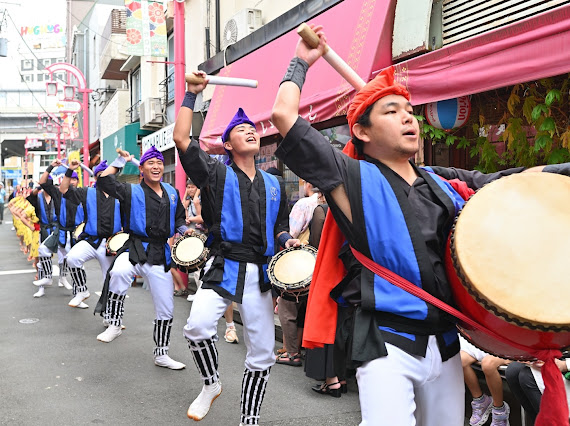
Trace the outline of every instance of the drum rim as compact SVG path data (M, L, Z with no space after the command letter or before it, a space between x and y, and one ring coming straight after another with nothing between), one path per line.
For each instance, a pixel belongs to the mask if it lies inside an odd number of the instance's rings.
M478 303L485 309L496 316L501 318L522 328L544 332L566 332L570 331L570 324L566 326L562 325L539 323L528 319L524 319L514 315L495 305L492 301L479 291L475 286L464 274L458 258L455 246L455 238L456 226L462 211L461 209L454 221L449 239L450 255L451 261L455 272L460 282L466 290L474 299Z
M301 281L294 284L289 284L290 287L285 287L275 276L274 272L275 264L280 258L289 253L293 251L302 250L306 251L314 255L316 260L317 254L317 249L312 246L308 245L303 245L296 247L291 247L281 251L272 257L268 265L267 270L267 274L271 285L275 287L277 291L298 290L302 290L309 287L312 280L313 274L312 274L307 278Z
M171 257L174 262L177 266L181 268L195 268L194 270L199 269L201 265L203 265L207 259L210 251L208 247L207 248L205 244L207 237L203 234L193 234L191 235L184 235L177 239L173 245L171 251ZM204 245L204 248L201 254L195 260L189 261L182 261L176 254L176 248L181 244L179 243L189 238L197 238L201 240Z
M105 246L107 251L115 256L118 252L118 250L113 250L109 245L113 238L120 234L124 234L128 236L128 237L123 244L119 249L120 250L126 243L130 237L130 234L124 231L119 231L117 232L106 239Z
M80 222L82 223L78 224L73 232L73 235L76 239L80 237L85 231L86 222ZM77 228L78 230L82 226L81 231L77 236L76 234Z

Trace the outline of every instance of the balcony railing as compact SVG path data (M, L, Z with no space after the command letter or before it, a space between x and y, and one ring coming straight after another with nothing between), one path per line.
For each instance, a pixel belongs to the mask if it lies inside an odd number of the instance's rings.
M110 15L106 25L101 35L100 48L100 52L102 52L108 43L111 42L111 35L116 34L126 34L126 11L123 9L113 9Z
M140 106L141 102L140 100L134 104L129 108L126 110L127 114L127 121L131 123L135 122L140 121Z
M164 105L166 105L173 100L174 102L175 93L174 70L164 80L159 83L161 90L164 94Z

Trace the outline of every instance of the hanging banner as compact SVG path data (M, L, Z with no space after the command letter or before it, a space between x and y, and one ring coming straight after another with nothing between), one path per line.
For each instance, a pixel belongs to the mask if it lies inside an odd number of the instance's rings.
M167 57L167 37L166 22L163 3L159 1L135 0L125 0L125 4L127 16L126 28L127 42L127 54L135 56L150 56Z

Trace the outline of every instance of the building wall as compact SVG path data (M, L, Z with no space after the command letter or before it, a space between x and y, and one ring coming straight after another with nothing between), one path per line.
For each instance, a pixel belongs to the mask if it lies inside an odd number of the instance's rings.
M129 89L117 89L109 101L101 112L100 117L101 124L100 131L100 140L104 139L126 125L126 111L130 105Z

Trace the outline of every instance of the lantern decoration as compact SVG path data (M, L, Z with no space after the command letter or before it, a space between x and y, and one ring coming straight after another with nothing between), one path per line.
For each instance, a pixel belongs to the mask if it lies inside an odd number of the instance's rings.
M469 117L471 109L470 99L467 95L462 97L430 103L426 104L425 111L427 122L436 128L445 130L449 130L460 127L466 123Z

